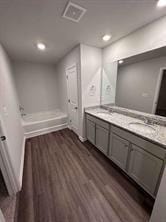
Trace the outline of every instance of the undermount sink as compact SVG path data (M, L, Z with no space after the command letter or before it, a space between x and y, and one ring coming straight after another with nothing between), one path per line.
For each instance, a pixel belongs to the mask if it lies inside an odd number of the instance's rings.
M129 122L129 127L134 130L139 131L143 133L143 132L145 133L152 134L150 133L155 133L156 131L156 129L151 126L148 125L143 123L135 122L131 122L130 124Z
M101 111L97 112L98 115L102 117L107 117L111 115L111 113L106 111Z

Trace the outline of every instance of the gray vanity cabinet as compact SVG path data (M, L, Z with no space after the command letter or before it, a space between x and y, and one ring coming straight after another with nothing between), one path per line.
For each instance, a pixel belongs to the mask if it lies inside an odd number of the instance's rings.
M144 139L125 130L110 124L100 119L87 114L86 117L86 125L87 139L106 155L117 165L123 170L134 180L145 190L154 197L155 197L162 173L164 164L165 164L166 150L156 144L150 142Z
M88 140L94 145L95 145L95 123L88 119L86 119L86 135Z
M122 169L126 171L127 165L128 156L129 150L129 142L126 140L113 133L111 133L110 137L109 154L110 159L114 162Z
M132 144L130 157L129 168L129 175L139 184L148 192L154 196L155 196L156 184L157 186L160 177L161 171L163 164L163 160L160 159L139 147L135 145Z
M86 133L87 139L101 151L105 154L107 155L108 154L108 150L109 134L109 124L104 121L101 120L90 115L86 115Z
M102 151L103 153L107 154L108 150L109 133L109 131L98 125L96 125L96 147Z

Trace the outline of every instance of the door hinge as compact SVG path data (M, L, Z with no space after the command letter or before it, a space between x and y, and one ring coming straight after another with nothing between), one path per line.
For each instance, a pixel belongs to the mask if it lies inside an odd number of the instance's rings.
M70 103L70 99L68 99L68 103Z

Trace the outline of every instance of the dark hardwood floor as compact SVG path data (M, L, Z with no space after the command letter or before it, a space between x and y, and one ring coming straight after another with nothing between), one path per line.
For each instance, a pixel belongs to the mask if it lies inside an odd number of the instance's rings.
M0 171L0 208L2 211L4 217L6 221L7 222L13 222L15 217L16 200L16 196L9 196L5 183L1 170Z
M26 150L23 181L23 188L19 195L18 212L17 222L104 222L148 222L151 210L146 205L144 194L119 171L108 159L89 143L81 143L75 134L66 128L65 130L29 139L26 144Z

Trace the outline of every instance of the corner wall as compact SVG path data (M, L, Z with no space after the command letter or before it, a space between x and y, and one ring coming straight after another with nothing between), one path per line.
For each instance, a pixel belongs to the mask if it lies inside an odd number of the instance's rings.
M85 121L84 114L84 108L92 106L96 106L100 105L101 78L102 64L102 49L95 47L85 45L81 44L81 87L82 103L82 107L81 126L82 126L81 133L81 137L85 139L85 124L84 119Z

